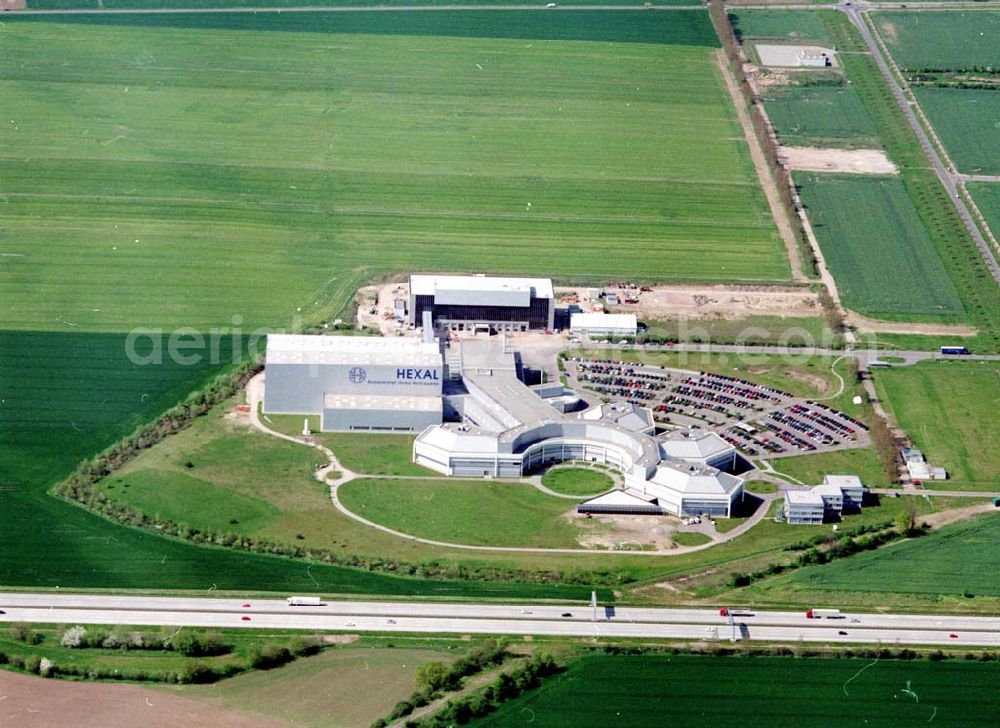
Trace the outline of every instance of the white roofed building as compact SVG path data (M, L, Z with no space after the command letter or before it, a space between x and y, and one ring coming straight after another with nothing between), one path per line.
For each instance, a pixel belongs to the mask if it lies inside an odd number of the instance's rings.
M737 461L737 452L736 447L714 432L705 430L677 430L669 433L661 439L660 447L665 457L676 459L686 463L710 466L724 470L733 470Z
M622 336L633 337L637 335L638 329L637 318L635 314L610 314L581 312L583 313L572 313L570 321L570 332L576 335L583 335L591 337L600 336Z
M822 496L812 490L786 490L784 494L784 508L786 521L791 524L809 524L814 525L823 523L826 507Z

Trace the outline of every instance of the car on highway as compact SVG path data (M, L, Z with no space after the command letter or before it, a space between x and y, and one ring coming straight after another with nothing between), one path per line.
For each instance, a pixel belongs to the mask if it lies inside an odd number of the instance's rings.
M572 613L566 612L565 612L560 615L564 618L572 617Z
M251 617L245 615L241 617L242 622L243 621L251 621Z
M349 627L353 627L356 626L354 621L349 621L345 623L345 626Z
M524 614L529 615L533 613L531 610L527 609L522 609L522 614Z
M244 608L250 608L252 604L248 603L243 603L242 606Z
M948 636L952 639L957 639L958 637L958 635L954 633L950 633Z
M841 630L839 632L838 630L838 635L843 636L847 636L847 631Z
M387 623L390 624L396 624L396 620L389 618L391 619L387 619Z

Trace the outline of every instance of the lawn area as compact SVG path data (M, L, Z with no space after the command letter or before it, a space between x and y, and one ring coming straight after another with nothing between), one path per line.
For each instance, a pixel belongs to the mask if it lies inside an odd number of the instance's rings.
M975 66L1000 66L1000 12L988 9L978 10L952 10L941 12L908 12L888 11L871 13L880 33L898 65L904 68L969 68Z
M792 146L851 147L880 147L877 131L871 118L854 88L848 85L839 86L831 85L809 86L792 85L768 87L765 102L767 111L781 143Z
M941 361L877 371L875 382L881 398L899 425L932 464L942 466L948 471L949 481L940 485L949 489L969 489L1000 490L1000 441L997 437L996 405L1000 400L1000 376L996 362L961 362Z
M781 344L805 339L821 346L836 346L840 339L838 334L834 334L820 317L752 316L738 319L685 319L665 320L647 319L642 321L647 327L648 335L673 338L683 341L695 340L716 343L738 343L753 344L758 343Z
M952 320L963 315L962 303L903 183L899 178L796 173L795 179L828 264L838 284L845 306L862 314L877 316L915 316Z
M830 34L822 18L824 11L750 10L731 8L730 19L738 39L763 39L830 42Z
M455 649L462 643L436 649L425 647L388 647L362 644L330 649L319 655L301 659L278 670L254 672L212 685L198 685L163 688L174 694L297 726L335 726L345 728L369 725L390 712L395 703L408 697L413 691L416 669L422 663L434 660L448 662L458 658L464 649Z
M783 458L771 460L771 465L780 473L786 474L808 485L820 484L825 474L854 474L860 477L863 484L869 487L888 487L880 459L874 448L868 447Z
M602 472L588 468L566 467L552 467L542 477L541 481L544 486L556 492L569 495L587 496L599 494L611 490L614 486L614 482L610 476Z
M577 536L583 533L563 515L575 509L573 502L548 496L528 484L510 483L486 483L450 480L352 480L340 488L338 494L343 504L350 510L376 523L419 537L461 544L503 546L561 548L578 548Z
M627 724L636 728L670 726L762 727L782 724L820 728L866 725L918 725L931 719L946 726L994 726L997 716L993 699L995 667L988 663L957 661L946 662L878 660L809 658L723 657L676 655L594 655L576 659L563 674L547 679L542 686L502 705L496 713L474 722L475 727L535 725L593 728L616 724L628 715ZM906 688L917 694L919 702L900 693Z
M791 574L788 578L790 588L828 592L839 591L961 596L965 593L977 596L1000 597L1000 576L994 567L1000 535L1000 514L990 514L943 527L927 536L902 542L877 551L860 554L819 567L810 567Z
M335 318L363 282L413 268L475 269L573 276L730 279L737 269L748 278L787 279L789 268L711 56L717 41L703 9L686 13L414 13L337 13L4 17L0 89L8 117L0 130L0 147L18 152L0 157L3 227L0 231L0 474L0 507L12 526L0 529L0 584L34 586L246 588L266 583L283 590L344 586L340 570L316 567L306 576L299 564L188 546L116 526L47 496L46 490L83 460L169 407L233 359L226 351L227 329L286 327L295 315L311 322ZM126 333L138 328L222 330L222 356L193 366L133 365L125 355ZM607 257L608 239L635 254Z
M699 546L708 543L712 540L708 535L696 532L679 532L675 531L671 536L671 540L677 545L682 547Z
M960 172L969 174L1000 175L1000 143L998 143L996 121L1000 116L1000 95L993 90L972 89L928 88L919 87L914 90L919 103L937 132L949 155ZM1000 40L1000 26L996 36Z

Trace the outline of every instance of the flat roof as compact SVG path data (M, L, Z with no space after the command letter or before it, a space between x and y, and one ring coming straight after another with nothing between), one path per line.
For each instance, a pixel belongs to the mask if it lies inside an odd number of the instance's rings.
M424 343L422 339L413 337L381 337L359 336L272 334L267 336L266 364L302 364L401 365L420 367L442 366L442 359L437 342Z
M828 474L824 476L824 484L834 485L839 487L852 488L862 488L863 484L858 475L844 474Z
M811 490L787 490L784 492L785 500L790 504L803 505L807 505L819 507L823 507L824 503L821 495Z
M635 314L612 314L592 313L585 312L571 314L571 329L576 328L599 328L632 329L637 328L637 318Z
M410 274L409 279L410 295L434 295L441 291L456 293L461 292L487 294L491 293L504 294L521 293L533 294L535 298L552 299L554 295L551 279L543 278L502 277L469 275Z
M326 393L324 397L323 410L374 410L389 411L393 410L408 411L423 411L440 412L442 408L442 401L440 397L432 396L367 395L341 394Z

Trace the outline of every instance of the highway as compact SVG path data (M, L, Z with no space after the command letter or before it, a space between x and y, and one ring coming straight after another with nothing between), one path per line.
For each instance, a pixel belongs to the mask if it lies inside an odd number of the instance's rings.
M945 644L982 648L1000 646L1000 618L963 616L844 613L843 618L809 619L801 612L754 611L731 621L716 609L678 609L598 606L596 613L590 605L519 605L341 601L329 601L320 606L289 606L282 600L258 600L54 594L0 593L0 622L21 622L150 626L193 626L223 628L276 628L362 632L382 632L700 639L744 639L775 642L849 643L897 645L922 645Z

